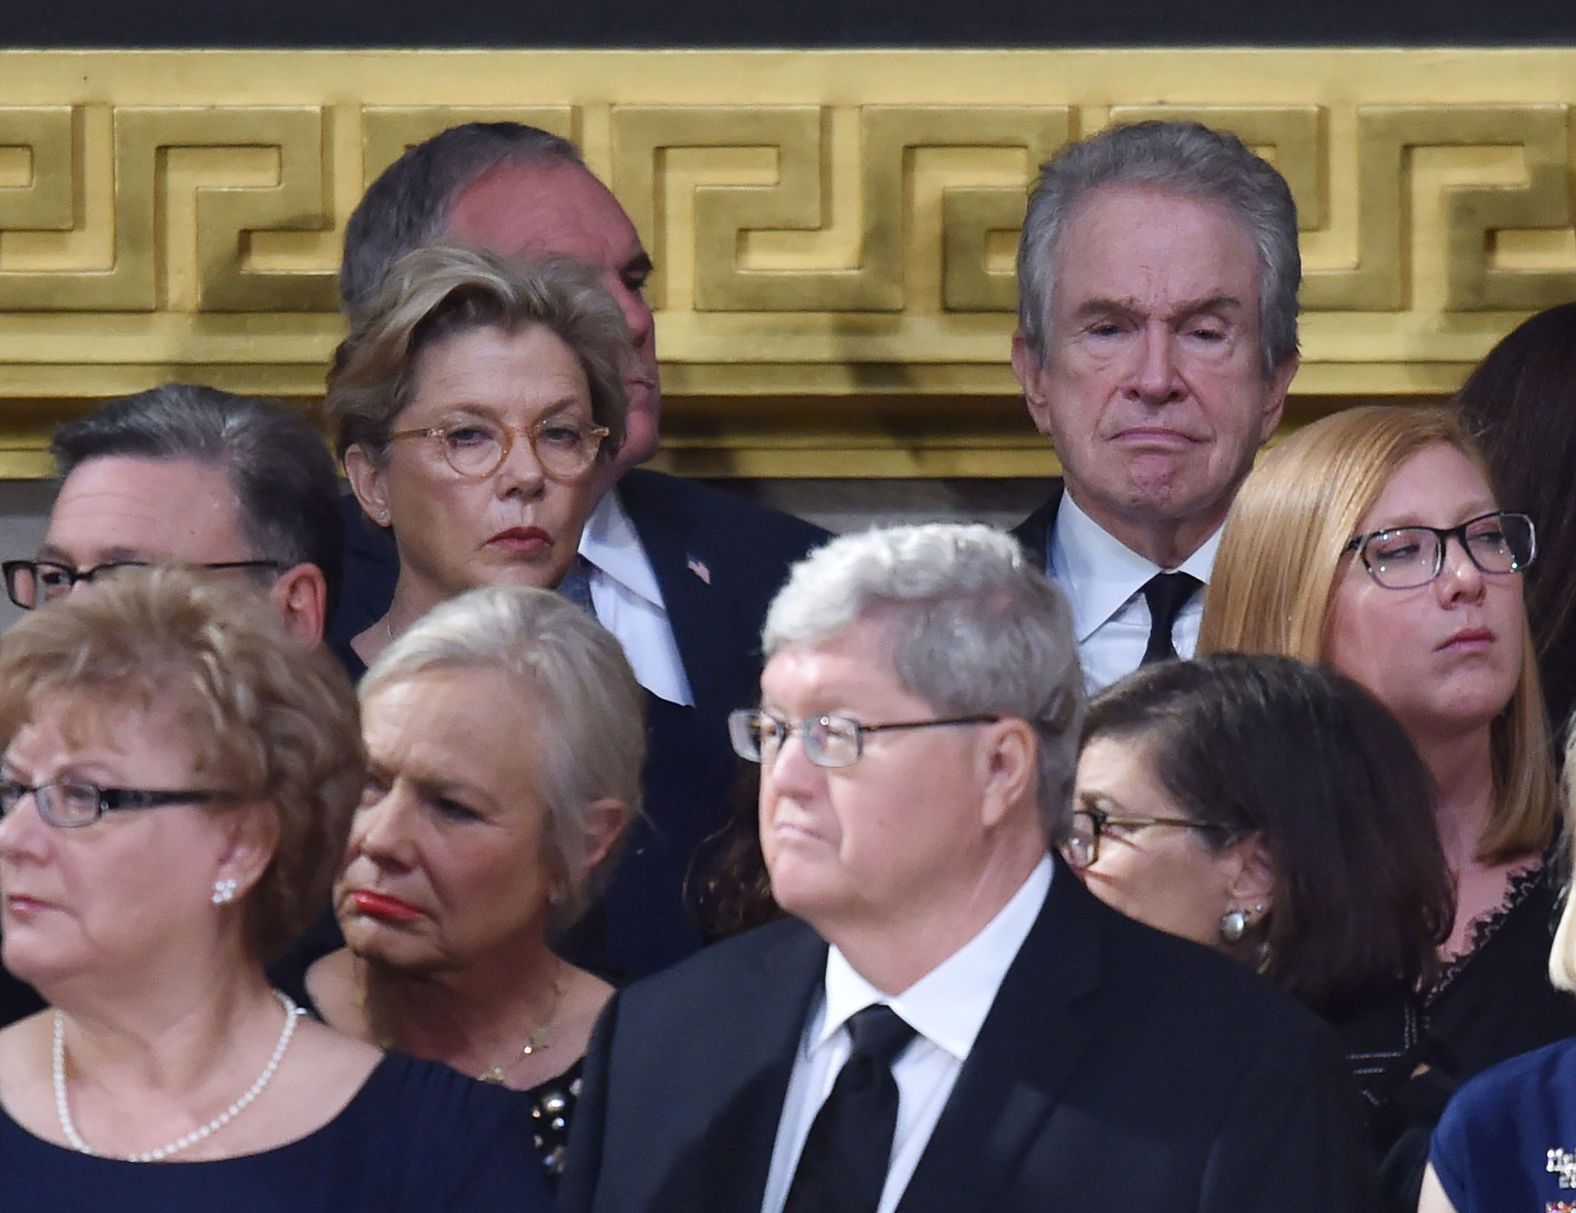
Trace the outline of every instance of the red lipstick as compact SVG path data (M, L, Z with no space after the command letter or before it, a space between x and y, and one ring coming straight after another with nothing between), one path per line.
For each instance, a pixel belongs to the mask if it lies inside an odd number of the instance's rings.
M358 911L370 917L395 922L408 922L423 917L422 911L395 897L365 889L357 889L350 892L349 899Z

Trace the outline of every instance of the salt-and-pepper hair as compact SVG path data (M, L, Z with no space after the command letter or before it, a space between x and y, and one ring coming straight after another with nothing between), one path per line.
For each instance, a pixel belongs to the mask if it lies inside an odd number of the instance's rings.
M1004 532L981 525L932 524L872 530L838 537L796 564L767 612L762 645L768 658L785 648L824 645L860 621L877 624L888 644L886 658L898 682L942 715L995 715L1024 719L1037 737L1038 805L1047 842L1058 844L1068 831L1083 689L1069 609L1063 597L1026 558L1017 543Z
M1064 230L1072 217L1095 191L1130 188L1147 189L1219 205L1238 217L1257 248L1261 368L1266 379L1298 352L1298 292L1301 276L1296 207L1287 183L1278 171L1231 134L1190 121L1147 121L1114 127L1064 148L1043 166L1031 192L1018 250L1019 326L1029 347L1042 366L1048 361L1053 298Z
M375 660L358 687L362 704L384 689L434 670L488 671L503 676L522 704L520 744L540 757L535 790L548 809L548 862L565 877L565 902L557 908L570 921L585 909L612 867L616 849L591 871L586 856L586 813L593 803L609 798L627 805L631 819L640 811L645 742L642 694L618 641L583 610L555 592L524 586L494 586L471 590L439 605L398 637Z

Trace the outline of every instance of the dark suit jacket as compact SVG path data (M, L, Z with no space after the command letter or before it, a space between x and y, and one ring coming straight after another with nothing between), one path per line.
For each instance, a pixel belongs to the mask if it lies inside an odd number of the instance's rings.
M1340 1213L1374 1208L1372 1168L1343 1060L1328 1029L1261 979L1216 953L1138 926L1097 902L1065 867L1058 868L1045 906L1009 971L899 1207L899 1213L995 1213L1049 1209L1077 1212ZM592 1041L560 1196L559 1213L757 1213L794 1055L823 976L826 946L807 926L790 919L738 936L614 997Z
M1047 572L1048 546L1064 491L1063 481L1059 478L1051 481L1051 493L1047 500L1012 531L1037 568Z
M753 504L731 494L668 475L637 469L626 474L615 487L654 569L696 705L681 708L647 695L649 755L644 779L646 820L637 824L624 857L602 899L573 930L564 945L574 960L616 978L642 976L695 951L702 938L683 902L684 879L699 842L724 825L726 794L737 770L726 732L726 713L759 700L760 629L767 608L793 562L827 538L826 532L797 518ZM349 529L345 586L329 642L345 643L385 613L399 569L392 542L359 520ZM346 507L360 515L352 497Z

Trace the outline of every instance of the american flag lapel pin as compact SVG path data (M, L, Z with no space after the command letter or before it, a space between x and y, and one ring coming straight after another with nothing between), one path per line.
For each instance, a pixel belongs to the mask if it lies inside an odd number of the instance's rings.
M687 559L687 569L709 587L711 583L711 574L707 564L698 558L692 556Z

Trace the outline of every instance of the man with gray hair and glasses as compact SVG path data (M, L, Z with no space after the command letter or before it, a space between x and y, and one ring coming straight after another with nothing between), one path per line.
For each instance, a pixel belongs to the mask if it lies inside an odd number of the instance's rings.
M978 526L932 525L841 536L797 565L767 614L759 705L731 715L732 742L740 757L760 764L759 834L773 894L791 917L732 938L614 996L591 1043L560 1201L562 1213L703 1209L776 1213L1012 1213L1023 1210L1345 1213L1372 1208L1373 1181L1341 1052L1326 1026L1230 959L1144 927L1103 906L1050 853L1067 832L1084 691L1065 602L1005 533Z
M1150 121L1112 128L1065 148L1043 167L1028 206L1018 253L1019 322L1011 357L1036 427L1050 438L1064 470L1048 501L1014 532L1068 596L1088 686L1097 690L1146 662L1192 654L1220 530L1234 494L1279 422L1287 390L1298 366L1297 295L1301 272L1295 204L1283 176L1233 136L1189 121Z

